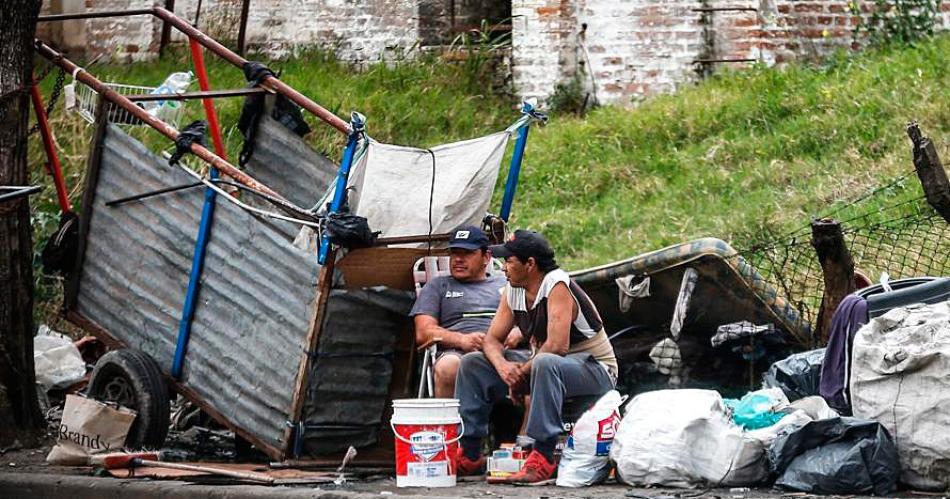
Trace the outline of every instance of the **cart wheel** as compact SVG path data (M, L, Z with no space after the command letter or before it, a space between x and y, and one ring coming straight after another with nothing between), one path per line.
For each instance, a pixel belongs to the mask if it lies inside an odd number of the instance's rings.
M92 374L87 393L91 398L103 401L113 402L136 411L137 415L129 431L125 444L127 448L134 449L149 448L157 449L163 445L168 432L170 403L167 389L157 364L151 357L141 351L130 349L121 349L107 353L99 359Z

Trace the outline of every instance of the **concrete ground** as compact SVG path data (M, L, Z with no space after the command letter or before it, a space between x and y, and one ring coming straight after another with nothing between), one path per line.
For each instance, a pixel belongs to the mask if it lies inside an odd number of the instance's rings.
M22 473L5 470L0 473L0 497L8 499L66 498L71 499L187 499L204 498L237 499L242 498L257 499L338 498L343 499L384 498L388 496L404 498L478 498L491 499L508 497L529 499L568 498L611 498L664 499L687 498L743 499L781 497L781 493L766 489L746 490L742 491L725 489L703 490L659 489L635 489L616 483L578 489L560 488L552 485L528 487L489 485L483 482L463 482L452 488L396 488L393 479L364 482L354 482L341 485L325 484L317 486L293 486L221 485L196 484L178 481L153 481L145 479L122 479L49 473Z
M573 498L670 499L753 499L804 498L806 494L785 492L768 488L673 489L669 488L633 488L612 481L603 485L574 489L557 487L553 485L535 486L488 485L483 481L464 480L453 488L397 488L393 477L386 474L336 485L332 484L282 486L215 484L173 480L131 479L91 476L94 469L87 467L51 466L45 462L48 446L36 449L16 450L0 454L0 499L30 499L53 498L76 499L205 499L267 499L272 498L353 499L397 497L402 498L459 498L482 499L512 498L535 499ZM902 493L897 496L923 498L914 493Z

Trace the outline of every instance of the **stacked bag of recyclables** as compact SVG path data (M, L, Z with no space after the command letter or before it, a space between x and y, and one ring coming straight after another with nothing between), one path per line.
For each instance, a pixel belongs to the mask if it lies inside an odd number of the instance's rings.
M895 490L899 469L896 447L886 429L875 421L839 417L820 397L805 397L790 403L782 390L773 388L751 392L740 400L724 401L717 392L708 390L663 390L639 394L628 403L611 448L611 458L615 461L618 479L630 485L688 487L703 486L751 486L774 482L782 488L818 494L890 494Z
M914 489L946 490L950 485L950 375L950 302L945 301L930 305L919 304L896 308L872 320L858 331L854 340L850 386L850 396L854 416L880 421L894 437L901 462L901 481Z
M704 484L723 486L746 486L766 482L771 477L765 452L782 428L799 426L817 417L804 409L793 409L773 424L752 430L746 430L734 422L725 402L717 392L709 390L685 389L647 392L636 396L628 403L611 449L611 458L616 462L618 479L630 485L692 487ZM755 403L769 405L763 413L772 413L792 407L780 389L767 389L747 395Z

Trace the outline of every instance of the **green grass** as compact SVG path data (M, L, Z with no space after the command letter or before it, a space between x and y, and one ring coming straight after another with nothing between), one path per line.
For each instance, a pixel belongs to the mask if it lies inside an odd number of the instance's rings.
M793 66L782 69L756 68L743 72L724 74L674 95L654 98L633 111L610 107L600 108L584 118L558 117L532 136L517 204L515 225L529 225L550 235L570 269L599 264L698 237L715 236L743 247L767 229L782 232L808 223L811 216L827 211L835 203L845 203L913 168L905 124L916 118L945 154L950 140L950 56L950 38L945 37L918 47L865 53L852 58L838 56L822 67ZM873 210L903 197L920 195L912 176L907 190L873 198L861 208Z
M945 36L910 48L876 50L853 56L840 55L819 66L758 67L742 72L727 72L698 84L684 87L677 95L650 98L635 109L602 107L581 118L571 115L553 115L548 126L535 128L531 133L512 221L514 227L530 227L548 234L566 268L575 269L620 259L697 237L716 236L742 247L764 235L798 228L836 204L850 201L912 168L909 141L903 131L907 122L916 118L947 159L950 131L950 38ZM271 62L272 69L284 71L282 79L342 117L357 109L368 117L368 130L376 140L418 146L428 146L495 132L518 118L511 100L468 83L463 68L431 58L392 66L375 65L362 72L351 71L322 52L312 51L292 60ZM74 199L78 198L91 128L74 116L57 111L54 120ZM169 73L189 68L182 54L155 63L90 68L104 80L156 85ZM37 239L41 244L56 223L52 188L35 200ZM240 135L234 127L241 108L238 99L218 102L232 159L240 148ZM342 153L343 136L326 127L317 126L309 138L315 147L337 160ZM237 68L208 59L214 88L237 88L245 84ZM871 210L920 193L912 177L905 188L888 192L861 206ZM143 130L137 132L150 144L166 144L163 140ZM38 140L31 157L41 181ZM201 107L193 104L190 118L201 118ZM504 184L504 167L495 200ZM52 77L43 83L48 93Z

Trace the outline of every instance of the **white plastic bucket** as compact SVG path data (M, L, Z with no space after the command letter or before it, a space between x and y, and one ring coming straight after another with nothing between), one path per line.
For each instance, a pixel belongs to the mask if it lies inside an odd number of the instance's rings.
M458 427L462 422L458 410L460 402L456 399L401 399L393 401L393 413L391 424L395 436L396 480L397 487L449 487L456 486L458 442L464 430Z

